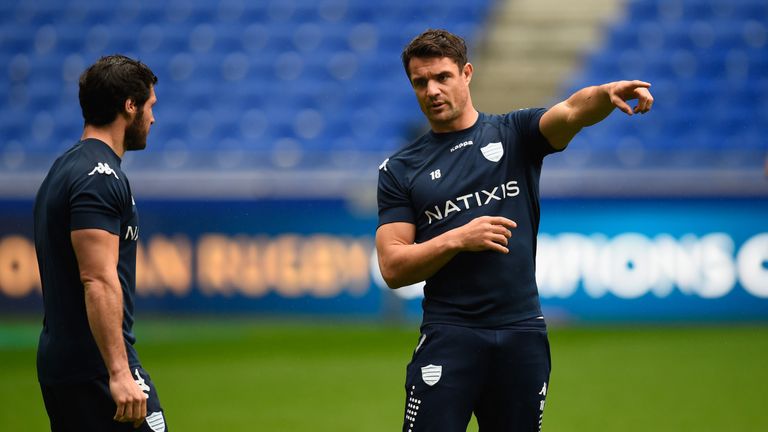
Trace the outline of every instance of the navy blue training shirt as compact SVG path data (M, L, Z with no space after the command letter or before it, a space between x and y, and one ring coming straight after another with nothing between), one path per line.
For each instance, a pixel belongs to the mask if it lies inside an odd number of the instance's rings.
M503 327L541 314L535 275L536 238L539 224L539 181L543 157L556 151L539 130L539 120L546 109L525 109L502 115L480 114L476 123L468 129L447 133L429 132L396 153L380 166L378 192L379 226L394 222L406 222L416 225L416 242L421 243L482 216L503 216L517 222L508 246L509 254L492 251L461 252L425 282L423 306L423 324L443 323L477 327Z
M91 379L108 373L89 326L86 311L83 285L80 280L78 264L71 241L71 231L92 228L104 230L119 236L119 258L117 271L123 294L123 333L130 367L140 366L133 344L135 340L132 330L133 322L133 302L135 291L135 273L138 232L138 216L128 180L120 168L121 160L107 144L95 139L87 139L78 143L56 160L37 193L34 211L35 245L42 284L45 315L39 342L37 364L39 382L48 385Z

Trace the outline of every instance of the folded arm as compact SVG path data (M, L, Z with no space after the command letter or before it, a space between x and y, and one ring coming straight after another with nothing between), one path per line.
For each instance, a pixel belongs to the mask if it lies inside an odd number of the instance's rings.
M475 219L463 226L453 229L422 243L415 243L416 228L412 223L397 222L385 224L379 227L376 234L376 245L381 273L390 288L397 288L422 281L432 276L453 258L458 252L489 250L501 253L508 253L507 245L512 229L516 227L515 222L507 218L492 216L483 216Z

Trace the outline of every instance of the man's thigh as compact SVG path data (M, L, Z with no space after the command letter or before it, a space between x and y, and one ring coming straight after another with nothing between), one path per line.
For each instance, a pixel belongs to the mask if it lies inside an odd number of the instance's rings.
M485 364L489 346L479 330L449 325L428 325L423 328L421 337L406 372L406 402L403 432L422 432L426 431L443 432L465 431L471 417L474 406L487 371Z
M524 328L498 330L496 353L493 364L489 369L490 375L475 411L481 432L507 431L534 432L541 430L545 402L548 389L551 364L549 346L546 329Z
M49 386L40 384L46 409L48 413L52 432L78 431L109 432L135 431L144 432L162 432L167 431L163 412L156 389L149 376L142 368L132 368L132 374L137 383L148 396L147 403L147 418L138 429L134 429L130 423L121 423L113 420L116 408L109 389L109 382L107 377L93 379L89 381Z

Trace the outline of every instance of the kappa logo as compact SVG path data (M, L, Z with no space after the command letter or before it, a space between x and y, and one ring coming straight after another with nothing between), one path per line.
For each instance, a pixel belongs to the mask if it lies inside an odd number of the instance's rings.
M414 351L414 353L418 351L422 346L426 339L426 335L424 334L422 334L422 335L419 342Z
M388 171L387 170L387 164L389 160L389 158L387 158L380 164L379 169L380 170Z
M494 162L498 162L504 154L504 149L501 142L494 142L490 143L483 147L481 147L481 151L484 157L490 161Z
M119 179L119 178L116 173L107 163L103 163L99 162L88 175L90 176L95 174L114 175L115 179Z
M139 374L139 370L135 369L134 373L136 377L135 381L139 387L142 391L147 393L146 395L145 395L147 399L149 397L148 392L149 393L151 389L150 388L146 383L143 377Z
M433 386L440 380L442 372L442 366L430 364L421 368L422 376L423 381L429 386Z
M456 145L450 149L450 151L451 153L455 151L466 147L471 146L474 144L473 141L469 140Z

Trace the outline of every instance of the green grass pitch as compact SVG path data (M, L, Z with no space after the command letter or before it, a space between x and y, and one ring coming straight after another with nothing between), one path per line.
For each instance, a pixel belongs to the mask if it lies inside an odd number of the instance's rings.
M380 432L400 430L403 413L403 383L405 366L418 339L417 325L381 325L375 323L238 319L189 319L141 321L136 327L139 354L157 384L171 431L288 431ZM643 431L768 431L768 325L567 327L550 326L553 368L544 420L543 431ZM47 419L37 384L34 366L38 323L5 319L0 322L0 431L47 431ZM468 430L477 431L474 421Z

